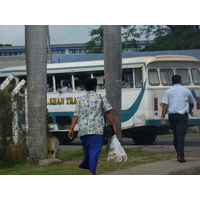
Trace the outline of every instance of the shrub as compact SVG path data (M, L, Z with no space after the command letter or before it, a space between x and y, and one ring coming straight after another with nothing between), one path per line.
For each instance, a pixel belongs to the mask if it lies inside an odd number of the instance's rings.
M12 108L12 99L11 91L9 87L3 90L0 90L0 163L3 164L11 164L19 162L27 157L26 140L25 142L26 134L24 130L23 130L21 125L19 121L19 128L17 129L19 138L18 137L18 142L14 145L13 138L12 127L12 123L14 115L14 112ZM16 96L13 99L15 101L17 101L17 108L16 108L19 114L22 113L24 105L24 98L18 95L14 95Z

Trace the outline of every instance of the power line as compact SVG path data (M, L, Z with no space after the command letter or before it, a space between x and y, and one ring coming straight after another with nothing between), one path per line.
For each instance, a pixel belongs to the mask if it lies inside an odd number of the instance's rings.
M59 44L53 39L50 35L51 40L53 40L55 44Z

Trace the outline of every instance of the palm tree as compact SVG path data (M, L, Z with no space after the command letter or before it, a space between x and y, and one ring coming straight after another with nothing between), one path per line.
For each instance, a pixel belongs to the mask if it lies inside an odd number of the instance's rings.
M117 130L117 136L120 141L121 141L121 90L122 68L122 49L121 30L121 26L119 25L105 25L104 28L104 58L105 74L106 92L106 96L108 100L111 104L113 108L112 113L114 117Z
M27 140L29 156L29 164L34 165L38 164L39 160L47 157L46 135L47 133L47 100L46 93L47 77L46 73L47 63L47 41L48 25L25 25L25 34L26 54L27 76L28 105L28 121L29 127Z

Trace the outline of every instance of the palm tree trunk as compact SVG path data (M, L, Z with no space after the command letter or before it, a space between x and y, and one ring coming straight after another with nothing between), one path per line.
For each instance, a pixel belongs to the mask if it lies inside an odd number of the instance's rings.
M34 165L38 164L39 160L47 157L46 137L47 131L47 99L46 94L47 76L46 72L47 64L47 41L48 25L26 25L25 28L26 57L27 73L27 79L28 101L28 121L29 127L27 140L29 155L29 164Z
M116 134L119 140L121 141L121 90L122 68L122 51L121 30L121 26L119 25L105 25L104 28L104 58L105 74L106 96L113 108L112 113L114 117L117 130L117 134Z

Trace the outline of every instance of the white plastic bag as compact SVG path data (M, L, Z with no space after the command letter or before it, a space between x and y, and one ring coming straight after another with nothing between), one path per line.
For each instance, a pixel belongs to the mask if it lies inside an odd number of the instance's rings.
M118 162L127 161L127 155L125 151L121 145L119 141L116 136L117 135L113 135L111 139L111 142L109 150L108 156L107 158L108 162L116 162L114 163Z

